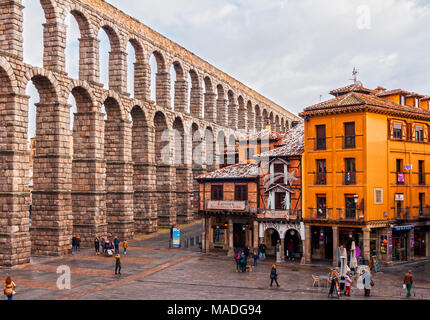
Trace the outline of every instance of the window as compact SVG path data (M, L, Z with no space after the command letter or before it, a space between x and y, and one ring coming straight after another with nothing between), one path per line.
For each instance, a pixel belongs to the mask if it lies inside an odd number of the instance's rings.
M377 204L383 204L383 189L381 188L375 188L374 191L374 203Z
M396 166L397 180L397 184L404 184L405 182L405 177L402 169L403 167L403 160L401 159L396 159Z
M245 159L249 160L253 159L253 158L255 154L255 149L251 147L250 149L249 146L246 150L246 156L247 158Z
M235 201L247 201L248 199L248 189L247 185L235 185Z
M344 123L344 148L355 148L355 124L354 122L350 122L348 123Z
M284 177L285 173L284 168L284 164L277 164L275 163L273 167L274 169L274 173L276 177L279 173L280 178L279 178L274 182L280 184L284 184ZM282 173L282 177L281 175Z
M214 226L213 238L213 242L216 244L223 244L225 241L225 229L218 226Z
M425 181L424 164L424 160L419 160L419 166L418 164L419 170L418 174L419 184L421 185L425 185Z
M425 193L419 193L419 216L422 216L423 214L423 206L425 199Z
M345 170L344 183L345 185L349 185L356 184L356 175L355 158L346 158L345 161Z
M415 128L415 135L416 141L422 142L423 140L424 142L423 135L423 126L421 126L417 125Z
M223 186L221 185L212 185L211 188L211 200L218 201L222 201L223 199Z
M345 195L345 218L351 220L355 220L356 218L356 205L355 201L354 196L349 195Z
M406 101L405 96L404 95L400 95L400 103L401 105L405 105Z
M323 185L327 184L326 173L326 160L324 159L320 159L322 160L316 160L317 171L316 178L316 184L319 185Z
M394 139L402 139L402 123L396 122L394 122L394 136L393 134Z
M282 192L276 192L275 195L275 210L285 210L284 203L283 203L286 196L286 193Z
M320 218L325 218L326 216L326 196L324 195L317 195L317 217Z
M324 125L317 125L316 128L317 137L316 140L316 150L325 150L326 148L326 126Z

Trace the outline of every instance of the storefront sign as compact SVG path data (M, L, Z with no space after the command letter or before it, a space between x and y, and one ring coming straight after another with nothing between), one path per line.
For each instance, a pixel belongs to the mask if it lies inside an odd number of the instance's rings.
M414 231L413 229L410 233L410 246L412 252L414 249L415 242L414 237Z
M392 235L391 233L388 237L388 253L391 254L392 254Z
M173 239L172 243L173 247L180 247L180 230L176 228L174 228L173 231Z
M413 225L409 224L410 225L398 225L393 227L393 231L403 231L412 230L414 228Z
M207 209L210 210L227 210L244 211L246 208L246 202L244 201L208 201Z
M258 217L264 219L264 218L273 219L284 219L289 220L289 215L288 211L272 210L265 210L263 214L259 214Z
M404 201L404 194L395 194L395 201Z

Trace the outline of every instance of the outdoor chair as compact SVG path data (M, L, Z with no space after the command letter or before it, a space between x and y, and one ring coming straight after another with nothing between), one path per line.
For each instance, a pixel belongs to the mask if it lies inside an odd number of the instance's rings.
M316 276L312 274L313 286L315 287L319 287L319 281L320 281L318 276Z

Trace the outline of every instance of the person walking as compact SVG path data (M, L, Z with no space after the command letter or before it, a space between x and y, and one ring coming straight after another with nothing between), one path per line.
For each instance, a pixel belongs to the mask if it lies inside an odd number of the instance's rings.
M77 237L76 244L77 242L77 248L80 253L80 249L81 239L79 234Z
M257 266L258 254L256 250L253 251L254 266L255 267Z
M370 272L369 271L363 270L362 273L362 278L366 297L370 297L370 293L372 281Z
M274 280L275 282L278 288L279 287L280 287L277 280L278 274L277 275L276 265L272 265L272 267L270 275L271 282L270 283L270 287L272 287L273 283Z
M260 256L260 260L263 261L265 260L266 252L266 248L267 248L265 244L264 245L264 241L262 241L262 242L259 246Z
M123 243L124 256L125 255L127 254L128 243L126 239Z
M94 244L95 248L96 255L99 255L100 253L100 243L98 237L96 237L95 240Z
M114 239L115 253L118 254L119 254L119 245L120 241L116 235Z
M8 276L5 281L3 289L4 291L4 295L6 295L8 300L13 300L13 295L15 294L15 290L16 286L15 284L9 276Z
M120 276L121 274L121 265L120 256L118 253L115 257L115 276L117 273L117 271Z
M72 254L74 254L77 250L77 237L74 235L73 234L72 241Z
M290 239L287 245L288 255L289 260L294 261L294 244L293 239Z
M344 295L349 296L350 296L351 287L352 281L350 274L349 270L345 276L345 288Z
M241 271L242 269L240 263L241 256L241 252L239 251L235 256L236 268L236 272L243 272Z
M411 295L411 290L413 282L413 278L412 271L410 268L406 274L405 273L404 280L404 284L406 285L407 291L407 297L410 297Z

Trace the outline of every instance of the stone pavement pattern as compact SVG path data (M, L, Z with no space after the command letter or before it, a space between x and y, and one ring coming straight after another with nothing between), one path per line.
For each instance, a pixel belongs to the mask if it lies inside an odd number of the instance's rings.
M300 299L316 300L327 299L328 288L312 288L311 274L326 275L327 268L323 266L304 266L294 263L284 263L278 266L280 288L269 289L269 275L272 262L259 263L254 272L236 274L234 262L230 258L201 254L196 246L186 249L168 249L168 232L151 238L131 243L127 255L122 257L122 276L114 276L114 259L101 256L95 256L93 250L86 249L73 256L62 258L34 258L32 263L10 269L0 267L0 277L11 275L18 286L16 300L42 299L111 300L143 299L148 300L156 299L167 300L216 300L220 299L235 300L279 300ZM401 281L406 268L413 268L418 284L414 287L415 299L430 299L430 262L423 261L410 266L399 266L388 268L374 277L375 285L370 299L405 299ZM70 290L58 290L56 283L59 276L56 272L59 265L66 265L70 267L72 276ZM364 299L362 290L353 288L351 297L341 297L342 300ZM200 224L185 228L190 235L199 234Z

